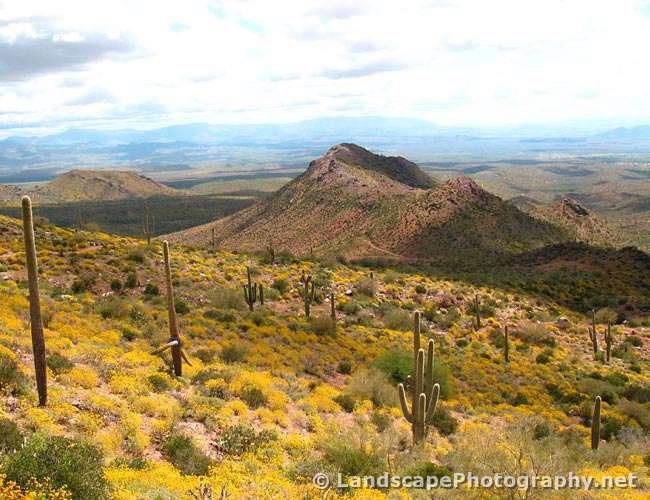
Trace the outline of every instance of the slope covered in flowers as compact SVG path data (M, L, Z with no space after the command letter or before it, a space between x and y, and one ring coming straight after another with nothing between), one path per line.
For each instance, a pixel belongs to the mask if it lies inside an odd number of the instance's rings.
M587 330L590 317L514 287L478 287L456 278L389 269L371 269L334 262L318 262L281 256L272 264L268 257L172 246L172 270L183 345L192 363L180 379L172 376L169 353L151 354L169 338L160 245L98 233L68 231L42 223L36 227L50 394L47 407L36 406L22 235L18 221L0 217L0 377L2 430L14 422L21 437L61 436L92 444L100 450L107 495L113 498L208 498L211 490L216 498L223 488L231 498L319 498L323 493L312 484L312 476L321 471L331 478L384 473L442 475L458 471L529 472L533 467L550 473L583 472L594 476L634 472L648 488L650 412L649 333L641 315L635 324L615 324L613 356L609 363L592 353ZM395 386L411 372L412 313L423 311L423 332L436 341L435 377L443 389L434 429L423 446L411 447L410 425L402 417ZM603 397L603 444L596 453L588 449L591 409L596 395ZM264 288L265 302L249 312L242 291L247 265ZM333 489L332 495L378 498L430 496L430 492ZM312 275L318 289L311 319L305 318L300 292L301 272ZM57 485L12 485L9 473L0 486L20 498L30 490L66 497ZM615 309L599 308L597 318L601 334L606 320L618 320ZM436 495L462 498L485 495L480 491L440 491ZM603 496L643 498L642 490L602 492ZM503 326L510 325L510 362L505 364ZM335 290L336 327L330 322L329 290ZM2 463L9 463L16 447L1 445ZM629 298L640 312L650 299L638 294ZM478 296L482 323L477 328L473 299ZM5 444L8 432L0 430L0 441Z

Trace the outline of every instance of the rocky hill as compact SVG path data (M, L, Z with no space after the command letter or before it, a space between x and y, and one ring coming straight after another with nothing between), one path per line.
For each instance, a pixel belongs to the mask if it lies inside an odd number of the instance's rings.
M174 195L180 192L137 173L128 171L83 170L79 169L70 171L63 174L51 181L35 188L29 192L35 202L46 202L50 203L88 201L105 201L135 198L146 198L156 195Z
M576 240L600 246L619 247L625 245L625 239L619 230L606 220L571 197L564 197L551 204L544 204L525 197L518 197L510 201L521 210L538 219L555 225L562 228Z
M280 250L287 250L297 254L335 254L350 257L378 257L434 260L490 254L512 254L567 240L568 236L563 229L530 216L484 190L471 179L460 177L439 185L415 164L403 158L378 155L356 145L344 143L333 147L321 158L311 162L307 170L270 197L245 210L221 220L171 235L171 240L204 244L210 242L214 228L218 244L225 248L251 251L262 250L271 242Z

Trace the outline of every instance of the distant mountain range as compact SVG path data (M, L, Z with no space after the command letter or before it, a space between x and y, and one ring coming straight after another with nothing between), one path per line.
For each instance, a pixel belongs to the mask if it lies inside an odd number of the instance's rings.
M587 128L527 126L470 128L464 127L443 127L421 119L383 117L327 117L294 123L242 124L237 125L200 123L175 125L149 130L124 129L116 130L72 129L60 133L38 137L14 136L0 140L0 183L43 182L73 168L97 168L128 169L154 175L160 171L186 171L197 165L299 165L324 152L329 145L346 142L359 143L385 154L403 153L419 162L471 160L490 161L513 158L518 161L546 156L587 156L613 154L648 156L650 152L650 126L619 128L599 133Z
M317 119L291 123L243 124L225 124L193 123L170 126L148 130L127 129L103 130L73 128L60 133L42 136L13 136L0 141L0 145L53 145L98 144L109 145L156 142L202 144L279 144L296 141L330 143L345 140L357 140L385 137L390 135L396 138L454 137L461 138L506 138L550 142L574 141L600 139L650 140L650 126L621 127L597 134L587 134L574 131L559 135L557 130L526 126L509 128L441 127L423 119L383 117L326 117Z

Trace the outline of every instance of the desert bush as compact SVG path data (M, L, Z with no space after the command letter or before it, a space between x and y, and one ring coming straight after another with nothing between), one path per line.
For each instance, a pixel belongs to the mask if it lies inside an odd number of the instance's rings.
M255 450L277 440L277 436L275 432L267 430L256 432L254 428L246 424L238 424L224 429L217 440L217 445L223 453L227 455L238 456L246 452Z
M259 408L268 404L268 399L265 394L262 390L256 387L247 387L241 395L241 399L245 401L250 408L255 409Z
M68 372L74 367L74 363L72 362L66 357L58 353L52 353L47 356L47 365L54 374L57 375Z
M336 323L328 314L323 314L318 316L311 318L308 323L307 327L309 331L319 336L335 335L336 331Z
M175 300L175 309L177 313L183 315L183 314L187 314L190 310L189 306L185 300L179 297L178 296Z
M123 287L122 281L118 278L114 278L111 282L110 286L112 291L117 292L121 291Z
M513 336L531 345L543 346L547 346L551 347L555 346L555 340L550 332L548 332L544 325L540 323L536 323L528 320L521 320L513 330Z
M243 361L245 357L247 352L246 348L240 345L235 344L231 344L223 348L220 354L220 359L227 363L237 363Z
M375 284L374 280L369 277L362 277L355 283L354 288L356 292L362 295L369 297L374 297L376 292L375 288Z
M246 310L247 306L244 299L242 291L240 289L230 288L216 288L209 293L209 300L213 307L226 310L239 310L241 311Z
M341 394L332 399L342 408L342 409L348 413L352 413L356 406L356 401L351 395L347 394Z
M196 445L190 437L184 434L174 433L169 438L162 447L162 451L166 459L168 460L184 474L191 475L205 475L212 462Z
M379 445L377 435L373 436L359 428L333 429L322 436L317 445L323 456L324 460L345 476L356 475L362 476L369 475L378 475L387 470L386 454L384 449Z
M157 296L160 294L159 288L156 284L152 283L147 283L145 286L144 290L144 294L150 297Z
M117 319L121 319L127 317L131 311L129 304L124 300L118 297L107 297L99 302L97 305L97 309L102 318L106 319L110 318Z
M395 387L388 383L384 374L376 369L364 369L356 371L351 377L346 392L358 400L370 400L375 407L390 406L397 404L397 392Z
M276 290L281 294L285 293L287 291L289 284L286 278L276 278L272 283L271 287Z
M0 346L0 389L6 389L6 388L18 385L24 380L24 377L18 366L17 360L15 354L9 349L1 345Z
M352 365L350 361L348 360L341 360L338 365L337 367L337 371L342 374L350 374L352 370Z
M408 312L402 309L396 308L390 308L384 315L383 319L386 327L394 330L407 331L411 330L413 326L413 322L412 315Z
M0 417L0 455L14 451L20 448L23 443L23 437L16 424L11 420L4 417Z
M2 473L23 488L28 489L32 480L44 481L48 478L53 487L66 487L75 498L84 499L100 499L109 498L109 489L108 484L103 474L103 457L101 451L93 445L85 442L59 436L45 437L35 433L27 442L24 447L12 454L8 455L2 467Z
M97 277L94 273L85 273L74 280L71 286L72 293L82 293L89 290L93 286L96 281Z

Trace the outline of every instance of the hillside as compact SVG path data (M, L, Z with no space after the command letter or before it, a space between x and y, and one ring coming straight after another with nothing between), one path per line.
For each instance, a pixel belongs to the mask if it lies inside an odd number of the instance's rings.
M423 270L370 269L336 263L289 259L274 263L239 253L173 246L171 265L183 345L192 364L184 366L183 377L174 377L168 352L151 354L169 338L160 244L38 224L36 232L49 378L49 401L46 407L36 407L21 227L18 221L0 216L0 390L2 394L0 452L0 493L7 492L7 480L19 480L28 489L44 492L47 486L27 482L30 471L47 471L55 486L94 491L76 498L217 498L223 487L230 498L321 498L311 478L320 471L328 477L379 474L451 475L456 472L538 474L638 475L642 490L592 491L589 497L642 499L647 490L650 374L650 263L646 254L611 256L604 249L590 255L592 266L572 266L572 258L585 259L585 249L558 248L556 254L537 255L523 284L511 279L504 270L489 269L483 277L442 276ZM427 439L412 448L411 428L400 411L396 387L412 370L413 310L422 310L422 333L435 339L435 381L441 385L441 399ZM371 489L348 490L329 487L327 497L346 499L431 498L431 491ZM602 337L607 320L615 321L611 362L593 354L586 330L591 318L580 311L595 307L598 332ZM265 301L249 312L241 293L247 266L264 289ZM588 447L593 401L598 394L603 397L600 449L593 451ZM300 294L302 271L312 275L317 287L310 318L306 318ZM453 491L436 490L436 498L482 498L502 495L500 490ZM504 363L504 325L510 325L510 362ZM543 266L563 257L567 275ZM335 293L336 326L330 322L329 290ZM474 297L478 298L481 323L475 324ZM603 258L608 260L607 279L601 279Z
M514 206L534 217L562 228L576 240L600 246L619 247L625 245L625 239L621 232L610 223L572 198L564 197L552 204L545 204L526 197L518 197L509 201Z
M178 191L137 173L128 171L88 170L79 169L67 172L44 184L28 191L35 203L52 203L90 201L107 201L134 198L146 198L156 195L164 195L171 196L179 194Z
M209 242L214 228L218 244L224 248L254 251L265 249L270 241L280 250L286 250L296 254L334 254L349 257L377 257L432 260L465 259L470 256L512 254L567 240L568 236L562 229L531 217L484 190L468 178L460 177L441 185L436 183L416 165L403 158L377 155L353 144L341 144L331 148L323 157L310 163L308 169L273 195L230 217L169 236L170 240L205 244Z

